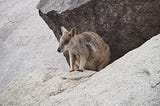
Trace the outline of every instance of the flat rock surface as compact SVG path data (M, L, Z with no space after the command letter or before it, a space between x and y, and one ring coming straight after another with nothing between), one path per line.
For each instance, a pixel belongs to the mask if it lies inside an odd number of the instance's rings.
M71 72L62 72L61 70L57 70L51 69L49 70L47 70L35 71L27 75L19 77L18 79L10 82L7 87L6 87L0 91L0 105L3 106L30 106L28 105L37 106L41 106L39 105L46 106L52 106L50 99L51 96L54 96L59 94L63 92L68 92L70 91L80 84L88 80L95 72L91 71L87 71L87 70L83 72L76 71L69 73Z

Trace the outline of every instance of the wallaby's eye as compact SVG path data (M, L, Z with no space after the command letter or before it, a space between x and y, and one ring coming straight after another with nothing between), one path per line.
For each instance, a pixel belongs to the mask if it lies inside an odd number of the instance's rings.
M67 40L63 42L65 43L63 44L68 44L69 42L69 40Z

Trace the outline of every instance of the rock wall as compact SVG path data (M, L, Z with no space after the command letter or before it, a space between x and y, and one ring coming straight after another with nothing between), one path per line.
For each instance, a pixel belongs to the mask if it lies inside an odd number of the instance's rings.
M61 2L57 0L41 0L37 6L40 15L48 25L50 28L55 34L55 35L59 41L59 39L61 34L60 29L61 26L65 26L67 29L71 29L74 26L78 28L78 32L80 33L86 31L92 31L96 32L102 36L105 42L109 44L111 48L112 55L111 57L112 61L122 56L129 51L139 46L145 42L147 40L153 36L159 33L160 33L160 1L158 0L102 0L83 0L85 1L79 0L82 2L81 3L76 0L74 3L73 0L61 0ZM57 6L58 4L58 8L53 8Z

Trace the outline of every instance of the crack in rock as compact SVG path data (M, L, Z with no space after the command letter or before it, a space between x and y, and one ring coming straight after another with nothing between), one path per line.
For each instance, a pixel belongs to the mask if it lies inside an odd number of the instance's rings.
M157 84L151 86L152 88L156 88L159 84L160 86L160 82L155 83Z

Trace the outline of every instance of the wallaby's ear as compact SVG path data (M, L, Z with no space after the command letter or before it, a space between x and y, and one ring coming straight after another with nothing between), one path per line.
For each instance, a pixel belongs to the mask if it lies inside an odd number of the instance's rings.
M61 30L62 34L64 34L68 32L68 31L65 27L61 26Z
M76 27L73 27L70 32L72 37L73 36L77 33L77 31Z

